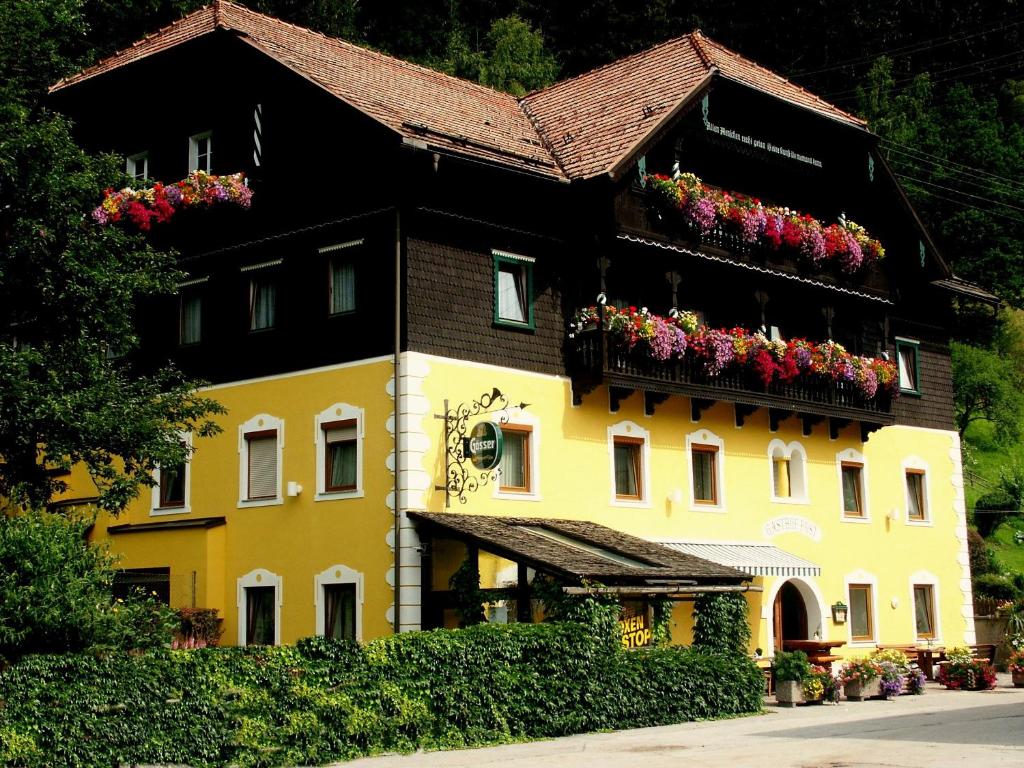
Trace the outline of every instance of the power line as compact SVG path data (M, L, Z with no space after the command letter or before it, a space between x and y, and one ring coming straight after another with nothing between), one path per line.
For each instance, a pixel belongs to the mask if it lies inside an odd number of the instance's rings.
M924 189L917 190L922 194L951 203L959 207L974 210L996 217L1024 225L1024 220L1013 216L977 206L952 198Z
M925 174L943 172L954 175L948 181L971 186L981 190L988 191L1003 195L1019 195L1024 193L1024 188L1015 182L986 179L977 180L982 172L976 170L973 176L971 172L949 167L941 163L918 158L906 152L893 148L885 148L886 153L893 152L906 156L902 158L893 158L894 162L912 167L917 171Z
M986 176L1010 186L1020 186L1024 189L1024 184L1002 176L939 156L916 148L883 138L880 143L887 145L886 149L910 156L918 155L934 159L928 160L922 158L920 162L926 162L936 166L945 167L951 170L954 166L965 170L957 171L966 176L968 172L974 175Z
M914 183L921 184L968 197L990 204L1007 208L1024 213L1024 208L995 200L932 182L903 174L895 173L897 177Z
M973 33L954 37L946 35L881 51L871 54L838 62L830 66L812 70L803 70L789 73L788 77L802 77L829 72L865 63L872 63L884 55L905 56L928 50L934 50L945 46L975 38L996 31L1001 31L1020 25L1023 21L1017 21L1011 24L1005 23L1011 19L1020 18L1019 14L993 23L988 27Z

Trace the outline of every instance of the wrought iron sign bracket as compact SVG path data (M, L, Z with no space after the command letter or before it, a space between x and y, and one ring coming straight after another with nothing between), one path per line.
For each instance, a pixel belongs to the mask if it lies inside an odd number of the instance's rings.
M495 469L479 470L471 463L465 445L471 420L484 414L501 412L498 421L499 425L509 423L508 408L515 407L525 411L529 404L524 402L511 406L506 395L496 387L473 400L461 403L456 408L450 408L448 399L443 400L444 412L433 417L444 421L445 471L445 482L435 486L435 490L445 490L445 508L450 507L453 497L463 504L467 502L467 495L497 480L501 470Z

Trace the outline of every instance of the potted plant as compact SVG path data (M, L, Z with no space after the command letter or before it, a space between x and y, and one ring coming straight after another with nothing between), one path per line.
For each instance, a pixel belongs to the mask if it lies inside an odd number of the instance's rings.
M837 703L839 699L839 684L827 666L811 665L809 672L802 682L802 692L805 703L820 704L826 702Z
M803 680L809 676L811 668L806 655L803 651L785 652L776 652L773 667L775 677L776 699L780 706L791 707L803 701Z
M888 649L875 651L871 657L882 669L880 680L881 694L887 698L891 698L900 695L905 689L911 693L923 693L923 684L919 684L920 670L912 667L910 659L906 653L898 649Z
M995 688L996 678L995 672L991 665L973 658L970 649L965 647L954 647L946 651L946 661L940 664L937 681L950 690L967 690L976 691Z
M1024 650L1014 650L1009 657L1008 666L1010 673L1011 671L1013 686L1019 688L1024 687Z
M853 658L844 664L840 673L840 679L843 684L846 698L851 701L862 701L869 698L880 695L881 688L880 683L881 668L877 662L867 658Z

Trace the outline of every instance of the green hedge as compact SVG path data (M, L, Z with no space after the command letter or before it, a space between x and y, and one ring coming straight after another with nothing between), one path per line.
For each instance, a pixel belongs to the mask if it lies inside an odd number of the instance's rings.
M108 766L119 763L162 763L254 766L318 764L379 752L464 746L616 728L656 725L759 711L763 676L748 658L665 647L631 652L619 651L578 624L483 625L461 630L440 630L383 638L364 647L315 637L292 647L163 651L140 654L29 656L0 674L0 763L17 766Z

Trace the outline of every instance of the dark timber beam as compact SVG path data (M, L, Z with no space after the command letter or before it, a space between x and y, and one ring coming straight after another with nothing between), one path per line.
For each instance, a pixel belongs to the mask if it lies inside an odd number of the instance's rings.
M714 402L713 400L698 398L691 398L691 417L692 421L697 422L701 420L702 413L710 407Z
M837 440L839 436L840 431L849 425L850 421L847 419L831 418L829 420L829 437L833 440Z
M866 422L860 422L861 442L867 442L871 434L881 428L882 425L876 423Z
M734 403L735 417L735 427L740 428L744 426L746 418L750 416L757 411L758 406L739 403Z
M804 437L810 437L813 432L813 427L824 420L824 417L820 415L808 414L801 414L802 426L802 433Z
M769 426L771 432L777 432L780 423L792 415L793 411L774 408L769 408Z
M650 416L654 415L656 407L667 400L671 396L667 393L644 391L644 407L645 415Z
M620 408L620 403L631 395L635 390L621 387L609 386L609 408L612 413L617 413Z

